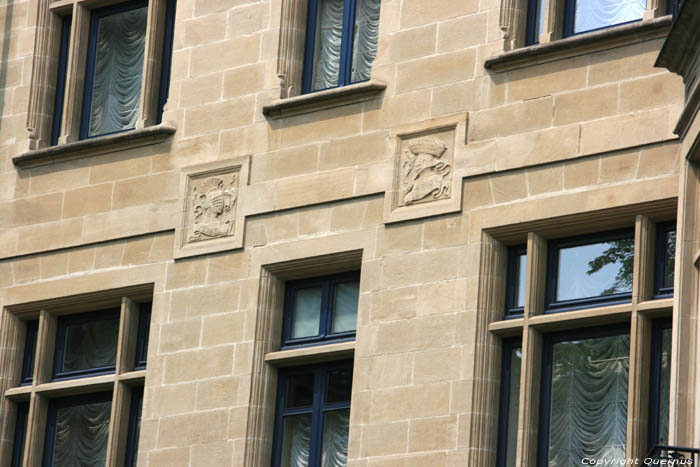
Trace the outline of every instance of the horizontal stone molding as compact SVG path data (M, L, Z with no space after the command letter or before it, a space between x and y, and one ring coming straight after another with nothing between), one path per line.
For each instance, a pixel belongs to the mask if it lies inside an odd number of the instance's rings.
M381 81L369 80L369 81L336 88L283 99L279 99L268 105L263 106L263 114L273 119L279 119L333 108L357 103L375 99L386 89L387 85Z
M513 50L488 59L484 62L484 67L495 72L502 72L550 62L613 48L665 37L669 30L672 20L671 15L650 19L601 30Z
M176 131L175 125L164 123L158 125L69 143L26 152L13 158L14 165L19 168L24 169L90 157L160 143L172 136Z

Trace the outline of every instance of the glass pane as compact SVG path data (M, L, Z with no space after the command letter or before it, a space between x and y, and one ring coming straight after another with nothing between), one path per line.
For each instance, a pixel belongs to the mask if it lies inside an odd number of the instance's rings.
M325 412L324 419L322 449L322 467L343 467L347 465L348 440L349 426L349 409Z
M522 353L520 348L514 348L511 352L510 372L508 409L507 432L506 434L507 438L506 467L514 467L516 458L518 417L520 385L520 380Z
M676 231L674 230L666 233L664 259L664 273L662 286L665 288L670 288L674 287L675 252L676 242Z
M100 467L105 465L110 418L111 401L107 401L73 405L57 409L56 424L56 431L52 467Z
M94 60L95 64L89 122L89 137L135 128L139 113L140 94L143 71L144 53L147 13L147 6L99 18L97 28L97 43Z
M27 401L18 405L15 429L15 435L12 454L11 467L21 467L23 463L24 453L24 446L26 438L29 404Z
M634 242L632 238L624 239L559 249L558 275L557 280L556 301L595 297L621 293L629 293L632 289L632 277L634 254Z
M326 399L327 403L349 402L351 398L352 378L352 368L341 368L343 369L330 370L328 373L328 385Z
M27 323L24 356L22 370L22 383L25 384L31 382L33 378L33 374L38 330L38 321L32 321Z
M142 414L143 388L134 389L132 394L128 435L125 467L132 467L136 465L136 463L138 452L140 428Z
M376 56L378 40L379 23L379 19L381 0L357 0L356 5L356 15L353 33L353 48L351 82L354 83L369 80L371 76L372 65Z
M357 311L359 296L359 281L340 283L335 286L335 293L332 323L332 333L337 333L357 330Z
M517 270L516 274L517 282L515 285L516 288L514 292L514 296L516 300L515 307L524 307L525 295L525 291L526 269L527 257L525 253L519 256L517 263Z
M615 463L625 462L629 360L629 335L622 335L556 343L553 347L548 464L552 467L580 466L582 458L605 459Z
M646 0L576 0L575 14L574 33L578 33L615 25L642 19L643 14L646 9Z
M342 32L344 5L344 0L319 0L317 18L314 50L313 69L311 90L321 90L338 86L342 36Z
M320 319L322 296L322 287L302 289L296 292L295 305L293 316L292 333L292 338L299 338L315 336L319 335Z
M286 399L287 403L287 408L294 408L311 406L313 402L314 386L314 373L309 373L307 374L300 374L289 376L287 384L287 395Z
M311 432L311 424L312 418L311 414L301 414L284 417L282 452L281 463L282 467L309 467L309 459Z
M119 317L114 318L67 325L64 346L65 351L59 372L67 372L114 366L116 361L117 345L119 326Z
M659 406L659 411L658 418L659 422L658 441L659 444L668 444L670 391L670 370L671 348L671 327L662 331L661 353L660 357Z

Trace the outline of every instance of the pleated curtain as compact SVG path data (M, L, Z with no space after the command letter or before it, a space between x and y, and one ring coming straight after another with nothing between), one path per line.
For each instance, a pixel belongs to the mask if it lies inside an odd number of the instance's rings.
M94 136L134 128L138 118L143 67L147 13L148 8L144 7L100 18L93 80L93 91L90 110L89 135Z
M66 407L58 409L57 418L56 435L52 467L103 467L105 463L110 420L111 402L107 401Z

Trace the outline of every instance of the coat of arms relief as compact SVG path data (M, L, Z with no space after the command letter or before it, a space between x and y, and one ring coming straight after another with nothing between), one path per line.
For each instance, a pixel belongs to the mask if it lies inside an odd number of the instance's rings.
M238 190L238 173L236 172L227 177L221 176L216 176L204 179L198 183L194 183L192 188L191 199L192 232L188 237L188 242L194 242L233 235L235 227L234 221Z
M449 198L450 194L451 153L444 157L448 151L448 145L441 139L435 136L416 138L403 144L401 159L400 188L399 206L407 206L419 203Z

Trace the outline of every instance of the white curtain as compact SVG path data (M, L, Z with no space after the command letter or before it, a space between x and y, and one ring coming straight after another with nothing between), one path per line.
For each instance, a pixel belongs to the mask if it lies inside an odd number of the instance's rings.
M322 461L322 467L345 467L347 463L348 440L349 426L349 409L326 412L323 430Z
M577 33L614 25L641 19L646 8L646 0L576 0L574 33Z
M337 86L341 52L344 0L319 0L314 52L314 65L312 90L321 90Z
M629 335L624 335L558 343L554 346L550 421L548 466L553 467L580 467L582 458L619 460L623 461L625 457L629 363Z
M139 106L143 67L147 12L147 6L125 12L104 17L99 20L93 91L90 112L89 135L93 136L110 133L135 127L139 113Z
M311 414L289 416L285 417L284 422L283 450L281 463L283 467L309 467L310 442L311 438Z
M105 465L111 406L111 401L107 401L62 408L58 409L54 454L52 467L101 467Z
M111 319L69 326L66 333L65 350L62 365L62 371L74 371L115 365L116 359L119 319Z
M357 0L356 9L356 18L354 34L351 81L354 83L369 80L371 75L371 70L377 51L379 24L379 19L381 0Z

